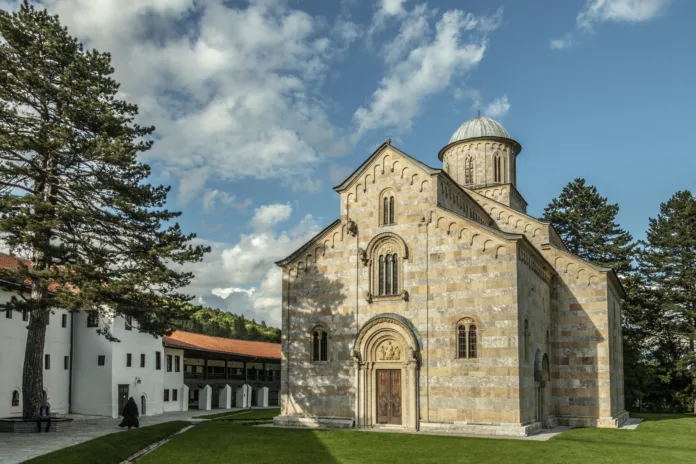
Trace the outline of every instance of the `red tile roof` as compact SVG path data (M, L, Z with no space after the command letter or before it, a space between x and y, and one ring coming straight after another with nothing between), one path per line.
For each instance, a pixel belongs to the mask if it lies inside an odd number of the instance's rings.
M281 359L281 345L277 343L272 343L231 339L210 336L182 331L175 331L169 336L164 336L164 342L166 346L197 350L240 355L272 359Z
M11 256L6 254L0 253L0 269L13 269L18 267L20 261L24 263L25 266L30 267L32 266L32 262L29 260ZM56 288L58 287L58 283L53 283L49 285L48 292L55 292ZM31 281L27 279L24 283L24 285L29 286L31 285Z

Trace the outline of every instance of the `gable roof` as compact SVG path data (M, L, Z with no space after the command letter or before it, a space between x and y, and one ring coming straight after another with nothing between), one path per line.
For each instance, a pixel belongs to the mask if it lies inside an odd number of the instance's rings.
M336 219L336 220L320 231L320 232L310 239L303 245L287 257L274 263L278 266L281 267L287 264L293 260L297 256L301 253L308 249L315 240L327 231L333 227L341 222L340 219Z
M399 154L415 164L429 174L434 174L441 171L441 169L431 167L419 160L410 156L392 145L390 140L388 138L387 141L382 144L344 181L340 184L334 187L335 191L340 192L349 186L353 181L355 179L360 176L371 162L374 159L387 147L389 147Z
M175 348L179 348L235 355L281 360L281 345L278 343L273 343L243 340L223 338L181 331L175 331L169 336L163 336L165 346Z

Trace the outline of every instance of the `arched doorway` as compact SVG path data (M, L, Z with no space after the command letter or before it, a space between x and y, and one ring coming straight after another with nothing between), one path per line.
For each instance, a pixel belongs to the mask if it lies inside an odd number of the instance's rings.
M147 400L146 402L146 397L143 393L143 395L141 395L141 406L140 415L145 417L147 408L146 409Z
M551 410L550 404L551 400L549 364L547 353L542 355L541 350L537 350L535 358L534 374L536 390L535 405L536 405L535 416L536 421L541 423L544 428L551 426L547 419L550 414Z
M418 400L418 386L420 345L413 326L403 317L393 314L382 314L371 319L365 323L358 334L353 352L353 357L356 374L356 427L398 426L417 430L418 424L417 406Z

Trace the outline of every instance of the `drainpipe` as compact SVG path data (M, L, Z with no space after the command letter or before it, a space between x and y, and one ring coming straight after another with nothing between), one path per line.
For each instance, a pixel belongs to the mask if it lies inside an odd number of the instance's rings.
M69 362L69 377L68 402L69 400L68 409L69 414L73 412L72 405L73 407L72 396L72 384L73 370L74 334L74 312L72 309L70 312L70 339Z

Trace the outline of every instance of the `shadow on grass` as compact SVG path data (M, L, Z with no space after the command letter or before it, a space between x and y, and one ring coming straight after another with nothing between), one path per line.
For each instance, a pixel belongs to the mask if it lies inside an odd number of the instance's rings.
M636 413L631 412L629 416L637 418L642 418L646 422L665 421L670 420L689 419L696 420L696 414L683 414L661 413L648 413L644 412Z

